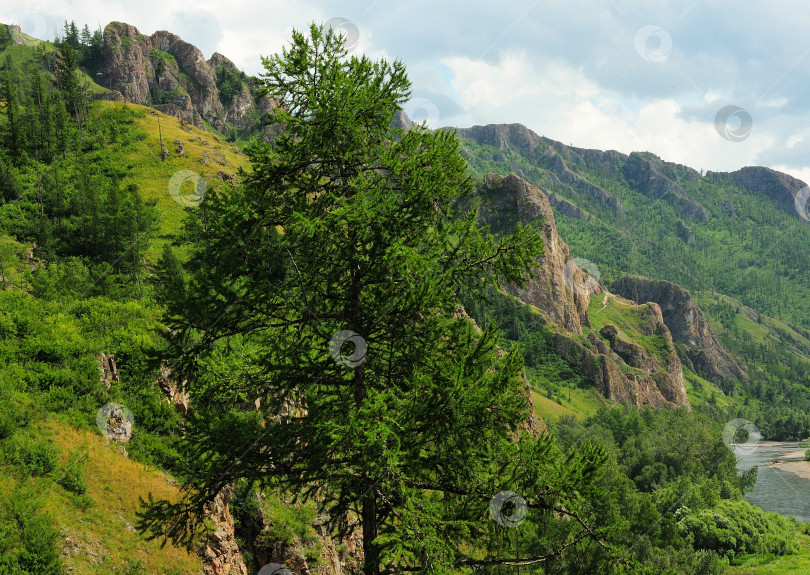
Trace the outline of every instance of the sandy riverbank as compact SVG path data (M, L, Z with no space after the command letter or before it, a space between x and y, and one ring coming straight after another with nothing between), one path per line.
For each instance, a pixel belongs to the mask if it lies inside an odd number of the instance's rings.
M771 467L785 471L806 479L810 479L810 461L804 460L805 452L805 448L797 451L784 454L779 460L768 464ZM798 461L785 461L791 459L801 459Z

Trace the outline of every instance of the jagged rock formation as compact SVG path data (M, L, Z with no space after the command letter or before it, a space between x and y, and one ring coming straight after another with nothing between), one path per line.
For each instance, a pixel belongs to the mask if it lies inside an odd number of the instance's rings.
M203 571L205 575L249 575L241 555L235 537L235 530L233 518L230 513L229 506L233 491L231 487L225 487L217 495L214 500L207 504L205 510L206 516L213 524L214 530L209 537L205 548L202 554L204 561Z
M658 337L664 352L647 350L635 343L616 326L607 326L599 332L592 330L588 310L592 298L601 294L614 298L599 281L596 269L587 262L573 260L568 247L558 234L549 198L541 190L513 174L503 177L489 174L479 187L477 192L481 200L480 219L495 231L512 229L516 223L542 222L545 250L538 259L540 264L537 274L524 288L511 287L510 291L521 300L538 308L549 322L559 327L555 335L555 349L563 358L582 369L585 374L606 397L619 402L660 407L689 406L681 366L672 337L663 319L660 307L654 303L638 306L629 301L622 301L641 333L648 337ZM587 346L580 337L587 332Z
M553 192L548 195L548 197L551 205L556 208L559 213L575 219L583 219L587 217L588 213L576 205L555 193Z
M97 422L101 421L100 427L103 433L110 439L118 443L126 443L131 439L133 430L132 426L131 413L129 418L120 405L116 404L107 404L102 409L100 413L97 417Z
M469 128L457 129L457 134L462 137L471 139L481 144L490 146L500 149L512 148L524 151L533 151L541 145L544 139L522 124L515 123L511 124L492 124L484 126L478 125Z
M273 101L266 97L255 99L246 76L239 87L229 94L225 105L217 83L217 69L236 70L235 64L217 52L207 62L199 49L168 32L159 31L150 36L142 35L134 26L114 21L104 29L104 60L97 78L98 83L112 91L103 99L121 99L128 102L152 107L204 129L206 121L222 132L231 127L246 130L256 127L258 118L273 108Z
M619 199L612 195L602 188L590 182L570 169L568 164L560 153L552 146L547 146L543 154L543 160L542 165L557 175L561 182L568 184L585 195L594 199L598 202L600 206L611 211L617 216L621 216L625 215L626 211Z
M100 374L100 379L103 386L106 390L109 390L113 381L118 382L119 378L114 355L102 352L97 359L98 359Z
M405 111L400 109L395 115L391 123L392 127L401 129L407 131L412 127L413 123Z
M169 404L173 406L178 413L187 414L189 407L189 398L187 393L184 388L185 381L178 386L171 378L172 372L170 367L163 365L156 379L156 384L165 395Z
M582 333L582 324L589 325L585 311L590 303L591 293L601 293L602 287L597 278L592 278L579 266L575 264L567 246L558 235L551 206L547 196L535 187L512 173L505 178L490 173L479 189L483 202L480 213L481 222L491 224L494 230L511 227L518 222L525 224L536 221L542 221L545 246L545 253L539 257L540 266L534 279L524 288L513 288L514 295L526 302L536 305L548 313L550 320L562 326L569 332Z
M666 350L663 357L657 357L644 348L634 343L614 325L607 325L597 333L592 332L586 337L590 348L566 334L558 333L555 337L555 350L570 363L578 365L604 396L616 402L640 406L649 405L658 408L685 406L690 409L680 362L670 333L663 321L660 308L655 303L636 307L636 312L643 320L640 324L644 334L648 336L658 336L663 342Z
M708 219L709 214L705 207L698 202L688 197L685 191L677 181L682 178L695 179L700 177L699 173L687 167L664 162L652 154L632 152L622 168L624 176L635 189L654 200L663 200L679 210L680 215L697 222L703 222ZM675 167L679 168L676 173Z
M637 276L626 276L613 283L612 287L615 292L629 299L639 302L655 302L661 307L663 319L675 340L683 344L681 359L687 367L710 381L717 382L726 379L749 379L745 366L741 366L720 344L703 313L694 300L689 291L678 285L664 280L654 280Z

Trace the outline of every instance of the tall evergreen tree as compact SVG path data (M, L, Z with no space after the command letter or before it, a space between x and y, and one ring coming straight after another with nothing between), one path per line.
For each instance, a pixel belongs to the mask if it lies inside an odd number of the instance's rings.
M155 502L141 515L141 530L189 543L205 502L239 478L315 500L337 533L362 530L365 574L410 570L443 573L461 565L490 565L507 561L494 556L506 530L490 519L492 496L507 489L522 493L536 510L537 529L554 521L554 513L575 514L597 471L604 452L588 448L564 460L545 436L535 440L521 428L529 416L519 353L499 354L494 330L478 331L458 309L459 289L481 297L488 287L524 282L543 246L540 231L524 227L498 240L477 227L476 212L458 213L453 206L473 188L454 133L417 127L407 132L390 128L393 117L410 95L404 65L348 55L341 37L313 24L308 35L295 31L289 50L265 60L264 87L280 104L273 119L285 129L273 145L257 143L248 151L254 170L236 191L209 194L192 217L189 232L195 239L187 289L164 290L177 375L186 380L196 406L185 439L187 499L181 503ZM549 553L559 553L567 542L550 538ZM258 405L258 413L239 410L241 404ZM581 528L580 539L593 536Z
M86 88L82 85L79 75L77 52L69 42L64 42L61 47L57 61L56 72L57 79L63 98L67 112L81 130L87 117L89 103Z
M5 136L6 144L11 154L12 158L19 162L21 159L23 149L22 134L22 124L20 115L17 86L18 85L13 73L13 66L10 56L7 56L5 68L3 72L2 83L2 91L0 91L0 96L4 105L3 110L6 116L7 127Z

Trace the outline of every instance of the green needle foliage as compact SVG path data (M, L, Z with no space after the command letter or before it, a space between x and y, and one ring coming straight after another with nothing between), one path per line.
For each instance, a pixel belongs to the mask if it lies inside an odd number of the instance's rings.
M181 274L171 254L164 254L162 274L172 286L159 292L166 307L174 365L196 404L185 431L186 499L178 504L152 501L141 517L140 528L151 535L191 544L198 535L203 504L239 478L264 488L278 488L316 502L334 534L363 533L364 573L415 571L438 573L515 561L515 537L490 517L489 502L498 491L511 490L523 495L532 511L526 533L536 530L534 563L574 549L577 542L598 537L579 522L555 517L574 517L592 491L605 452L587 445L565 459L546 436L534 440L523 426L530 416L520 352L500 353L495 329L479 331L458 308L459 290L483 298L488 288L525 283L543 246L539 229L524 227L498 238L477 226L475 211L460 214L453 206L473 189L454 133L417 127L405 133L390 124L411 93L404 65L348 55L341 36L312 24L308 35L294 31L291 47L265 61L264 89L279 103L271 120L284 128L274 144L255 143L247 150L253 169L236 191L209 194L188 221L192 256ZM505 544L511 546L508 560L500 556ZM352 338L341 347L340 331Z

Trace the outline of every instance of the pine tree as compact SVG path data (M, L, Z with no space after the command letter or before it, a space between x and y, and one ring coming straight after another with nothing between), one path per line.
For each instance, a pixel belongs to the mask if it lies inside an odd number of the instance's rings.
M90 46L92 38L89 26L85 24L81 32L81 44L85 46Z
M210 192L191 217L187 234L194 239L186 289L163 289L176 375L185 380L195 405L185 436L187 500L179 503L152 502L140 518L141 531L191 544L204 503L237 479L314 500L336 533L348 534L358 522L363 536L364 574L407 571L448 572L455 565L495 565L506 561L494 555L506 531L489 518L492 496L505 489L523 493L535 509L538 530L554 521L554 512L574 516L605 455L596 447L562 458L546 435L536 440L520 428L529 415L519 352L499 353L495 330L478 331L458 308L460 289L481 298L488 288L523 283L542 249L541 231L526 227L497 239L478 228L476 212L461 213L453 206L473 189L454 133L417 127L407 132L391 128L392 118L408 97L410 86L403 64L349 56L340 36L313 24L308 35L295 31L291 48L264 61L266 91L280 104L272 119L285 128L274 144L255 143L248 151L253 169L241 187L226 193ZM258 413L237 408L258 401ZM555 554L566 544L550 536ZM563 536L581 527L570 521ZM591 538L584 529L570 537Z
M13 74L12 62L9 55L6 59L6 65L3 74L2 90L0 92L0 96L4 105L3 110L6 116L7 125L5 137L6 143L13 159L19 163L22 158L23 149L22 132L22 124L20 116L17 88L18 84Z
M69 42L64 42L60 49L56 67L56 74L67 112L75 122L81 132L87 117L89 106L87 90L80 82L77 53Z

